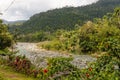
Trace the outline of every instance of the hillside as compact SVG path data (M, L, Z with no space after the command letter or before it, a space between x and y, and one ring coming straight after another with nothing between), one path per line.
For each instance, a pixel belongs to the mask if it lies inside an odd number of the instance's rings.
M57 30L58 29L62 29L69 30L74 29L75 24L77 24L81 25L87 21L92 20L95 18L100 18L104 16L104 15L108 13L113 12L114 8L120 6L120 0L100 0L96 3L94 3L90 5L79 7L66 7L59 9L50 10L46 12L44 12L37 14L33 15L29 20L24 23L22 24L24 25L19 26L19 28L17 27L20 32L21 33L34 33L34 32L43 30L44 31L49 31L53 32ZM15 29L16 27L12 27L11 30Z

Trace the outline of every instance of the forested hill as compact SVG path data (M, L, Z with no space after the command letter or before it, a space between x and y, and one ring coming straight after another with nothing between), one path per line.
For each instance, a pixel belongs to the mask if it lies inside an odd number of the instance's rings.
M59 9L50 10L46 12L44 12L37 14L34 15L27 21L22 25L18 27L20 32L23 33L31 33L42 30L44 31L48 30L52 32L55 30L59 29L63 29L70 30L74 28L76 23L77 24L82 25L84 23L89 20L93 20L95 18L100 18L104 16L104 15L108 13L113 12L114 8L116 7L120 7L120 0L99 0L99 1L90 5L79 7L66 7ZM11 27L14 28L15 30L15 27Z

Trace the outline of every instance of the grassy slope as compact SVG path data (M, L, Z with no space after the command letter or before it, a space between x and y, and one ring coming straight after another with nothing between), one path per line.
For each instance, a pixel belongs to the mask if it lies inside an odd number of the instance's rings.
M0 80L36 80L36 79L26 76L22 74L16 72L11 69L6 67L7 68L3 67L0 66Z

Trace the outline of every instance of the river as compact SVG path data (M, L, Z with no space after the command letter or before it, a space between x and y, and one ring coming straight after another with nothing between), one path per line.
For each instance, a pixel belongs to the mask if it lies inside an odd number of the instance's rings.
M47 66L47 62L46 58L61 57L68 57L72 56L73 57L73 61L71 61L71 65L72 63L73 65L78 67L79 68L87 68L87 65L86 64L90 62L92 62L96 60L96 58L91 57L93 56L87 55L80 55L66 54L61 53L54 51L48 51L44 49L41 49L37 47L37 43L17 43L17 45L15 46L19 52L18 51L17 55L27 56L25 57L28 58L31 62L33 64L37 67L46 67Z

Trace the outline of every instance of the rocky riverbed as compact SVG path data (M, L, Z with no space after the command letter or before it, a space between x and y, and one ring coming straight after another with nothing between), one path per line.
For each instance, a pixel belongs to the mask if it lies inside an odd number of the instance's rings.
M37 43L17 43L16 47L15 45L16 48L19 52L18 51L17 55L21 55L24 56L25 54L26 58L28 58L32 63L33 64L37 67L46 67L47 63L47 59L46 61L47 58L62 57L73 57L73 60L69 63L73 64L73 65L78 67L79 68L86 68L87 67L87 63L96 61L96 58L93 57L89 55L80 55L66 54L61 53L53 51L48 51L44 49L41 49L37 47Z

